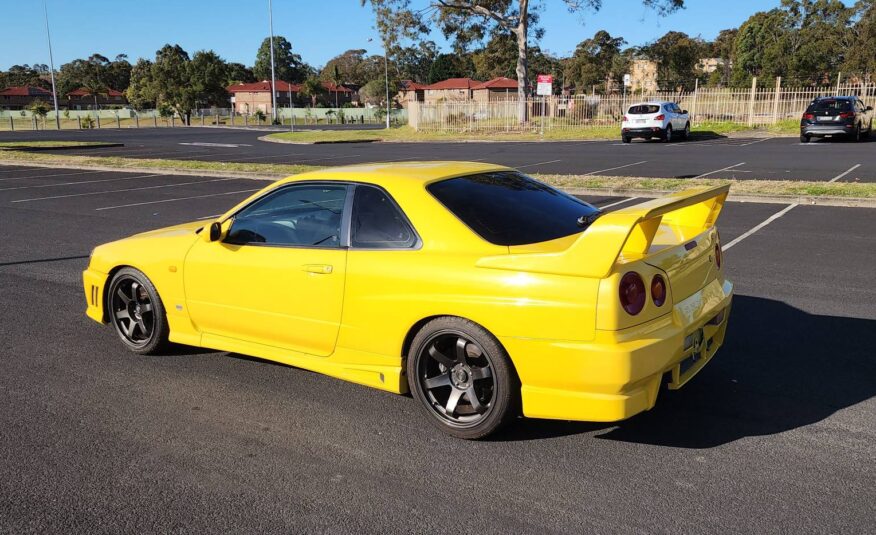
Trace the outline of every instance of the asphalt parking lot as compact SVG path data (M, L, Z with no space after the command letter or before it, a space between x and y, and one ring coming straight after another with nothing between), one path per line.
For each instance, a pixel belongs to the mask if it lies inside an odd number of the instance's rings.
M626 145L617 140L564 142L376 143L354 143L307 145L267 143L257 139L270 132L238 129L191 127L187 128L75 130L71 131L0 132L0 141L51 140L98 140L124 143L123 147L96 149L64 150L62 154L81 154L111 156L261 163L298 163L314 165L340 165L372 161L449 160L487 161L519 168L526 172L651 177L763 179L767 180L876 181L876 135L861 143L826 140L803 144L795 137L773 138L703 138L669 144L639 141Z
M185 348L166 356L138 357L123 349L112 331L85 318L80 275L92 246L139 231L218 214L265 183L251 180L2 166L0 170L0 224L4 239L0 252L0 430L0 531L7 532L340 532L708 532L715 533L870 532L874 524L876 496L876 292L873 282L876 242L873 209L728 203L719 223L728 271L737 293L725 348L698 377L679 392L663 392L655 409L616 425L522 420L491 441L467 442L449 439L426 422L412 398L387 394L297 369L230 354ZM588 200L609 210L633 204L636 200L602 197Z

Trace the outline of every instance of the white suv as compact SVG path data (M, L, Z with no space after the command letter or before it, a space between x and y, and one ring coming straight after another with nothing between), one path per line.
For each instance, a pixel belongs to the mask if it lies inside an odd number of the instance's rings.
M690 132L690 118L687 110L681 110L674 102L658 101L635 103L629 107L623 117L622 130L622 141L627 144L635 137L648 139L655 138L668 142L679 136L683 139L688 139Z

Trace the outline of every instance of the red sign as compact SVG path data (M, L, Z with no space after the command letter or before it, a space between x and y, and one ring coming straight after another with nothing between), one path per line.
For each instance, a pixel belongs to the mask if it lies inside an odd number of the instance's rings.
M550 96L552 93L552 89L553 79L552 75L537 75L537 89L536 93L540 96Z

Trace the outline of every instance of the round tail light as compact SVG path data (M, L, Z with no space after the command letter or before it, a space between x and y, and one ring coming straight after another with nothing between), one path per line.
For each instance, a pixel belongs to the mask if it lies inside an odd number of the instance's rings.
M658 307L662 306L665 303L667 294L665 281L661 275L655 275L651 284L651 294L654 304Z
M720 243L718 243L715 247L715 259L717 268L721 269L722 261L722 252Z
M645 284L641 276L635 272L628 272L622 277L619 287L619 295L622 306L627 313L634 316L641 312L644 307L646 298Z

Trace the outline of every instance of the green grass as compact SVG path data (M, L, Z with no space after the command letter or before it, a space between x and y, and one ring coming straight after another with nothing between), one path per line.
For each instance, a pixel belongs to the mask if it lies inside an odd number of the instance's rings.
M779 121L774 125L770 125L765 129L773 134L794 135L800 135L800 119L786 119Z
M569 189L580 188L607 192L670 192L703 185L731 184L732 195L780 197L805 197L815 199L822 197L849 199L876 199L876 183L867 183L755 180L690 179L542 174L535 177L557 187ZM216 173L257 178L278 178L323 168L319 166L257 163L232 163L190 160L140 159L131 158L88 156L74 156L34 153L7 150L0 153L0 162L22 165L36 163L51 166L69 166L85 168L156 169L167 171Z
M98 145L103 145L109 142L85 141L6 141L0 143L0 150L12 150L26 148L52 148L75 147L84 147Z

